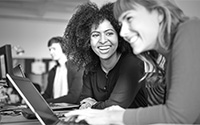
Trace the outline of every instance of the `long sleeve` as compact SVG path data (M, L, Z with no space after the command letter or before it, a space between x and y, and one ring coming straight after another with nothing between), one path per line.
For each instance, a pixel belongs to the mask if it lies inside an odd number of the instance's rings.
M92 90L93 92L93 88L92 88L90 80L91 76L92 75L90 75L85 72L83 74L83 85L81 94L79 100L79 102L84 99L88 97L90 97L94 98L93 94Z
M199 88L200 90L200 65L199 67L200 61L200 48L199 50L200 44L200 20L196 19L185 22L180 25L174 39L171 52L169 53L169 57L167 67L167 75L166 79L168 82L169 87L166 102L166 104L149 107L145 108L133 109L126 110L124 116L124 123L128 125L133 124L143 124L166 123L183 123L187 124L200 123L200 99L199 97L200 93Z
M56 67L54 67L49 71L47 81L47 87L45 91L42 95L45 99L48 99L53 98L53 87L56 70Z

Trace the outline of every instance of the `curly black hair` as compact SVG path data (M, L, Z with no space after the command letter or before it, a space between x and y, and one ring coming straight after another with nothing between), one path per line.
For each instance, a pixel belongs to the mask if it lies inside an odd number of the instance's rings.
M131 52L131 48L129 44L123 40L123 39L119 34L120 30L120 26L117 21L114 17L113 12L113 3L108 3L104 5L100 8L94 3L90 2L88 2L78 6L75 15L74 13L69 21L64 33L64 36L66 40L66 55L72 57L72 61L76 64L77 64L79 68L85 68L86 70L90 70L97 66L100 62L100 61L99 57L95 54L90 46L90 37L91 29L93 25L97 27L98 27L100 23L104 21L106 19L109 21L116 31L118 35L119 43L117 50L118 53Z

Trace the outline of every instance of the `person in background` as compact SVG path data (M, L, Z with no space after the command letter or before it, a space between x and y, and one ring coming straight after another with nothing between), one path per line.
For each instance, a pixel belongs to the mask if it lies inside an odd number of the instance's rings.
M62 103L60 102L71 103L76 104L80 95L80 94L82 87L82 79L83 71L82 69L78 69L72 62L69 58L68 60L67 57L65 54L66 49L65 46L64 41L66 40L62 37L58 36L56 37L52 37L48 42L48 46L50 54L53 60L56 61L57 64L49 71L48 76L48 82L47 87L44 93L43 92L43 97L50 103Z
M126 125L135 124L155 124L159 123L166 124L164 123L177 124L200 124L200 100L199 96L200 80L199 73L200 75L200 55L199 57L200 49L199 50L200 42L200 18L186 16L180 8L176 5L175 1L169 0L117 0L114 6L114 13L116 18L121 26L120 34L131 46L134 54L135 54L145 62L153 60L150 53L147 53L152 50L162 55L166 58L165 68L165 82L167 86L167 91L164 104L157 105L134 109L123 109L118 106L107 108L107 110L97 110L92 109L86 110L81 110L70 112L65 116L76 115L80 115L77 120L82 118L91 124L128 124ZM154 69L160 72L163 70L158 70L155 62Z
M72 17L69 22L66 28L64 36L67 40L66 44L67 48L67 53L73 57L73 61L80 67L84 67L83 87L82 92L80 98L80 109L91 108L99 109L103 109L113 105L118 105L124 108L130 108L143 107L147 106L147 101L146 96L144 90L144 84L137 81L141 78L144 70L142 61L139 60L136 56L131 53L130 45L125 42L122 37L119 36L120 27L117 21L114 17L113 12L113 3L109 3L103 6L99 9L95 3L89 2L84 4L80 5L76 12Z

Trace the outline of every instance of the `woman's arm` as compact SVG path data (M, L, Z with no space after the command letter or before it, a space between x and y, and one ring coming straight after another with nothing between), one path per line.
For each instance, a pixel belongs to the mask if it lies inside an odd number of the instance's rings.
M135 110L134 109L126 110L124 116L124 122L127 124L143 124L166 123L177 123L194 124L198 119L200 123L200 97L199 99L200 91L199 92L200 84L200 76L199 78L200 70L200 55L199 57L200 51L200 20L194 20L185 23L180 26L175 38L171 52L170 60L168 59L168 63L167 80L170 87L168 91L168 96L165 105L154 106L146 108L142 108Z
M81 94L79 99L80 103L83 99L90 97L92 98L93 97L92 88L90 81L90 76L91 78L90 74L86 74L86 72L84 72L83 79L83 85Z

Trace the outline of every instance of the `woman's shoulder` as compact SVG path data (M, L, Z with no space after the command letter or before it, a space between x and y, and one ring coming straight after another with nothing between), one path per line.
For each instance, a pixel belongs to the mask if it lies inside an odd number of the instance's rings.
M71 72L77 72L82 70L82 68L79 68L78 65L75 64L72 60L68 60L66 63L66 67L68 71L69 70Z
M191 32L192 31L200 31L200 19L196 17L191 17L193 18L190 18L182 23L180 24L179 29L179 30L183 30L187 32L187 31Z
M191 18L187 20L180 24L177 30L176 37L175 35L174 41L176 41L175 44L176 42L179 47L181 43L182 47L183 46L191 45L190 46L192 45L190 44L195 45L199 44L199 42L197 42L200 38L200 19L198 18ZM192 44L193 43L195 44Z
M120 66L125 67L130 67L141 66L139 67L143 66L143 61L137 57L137 56L132 53L125 53L127 54L122 54L122 62L121 60L122 64L121 62L122 65Z
M176 62L177 64L186 62L189 60L194 60L197 56L198 58L200 50L199 48L200 44L199 39L200 41L200 19L196 18L191 18L180 24L180 26L178 27L176 35L173 41L172 51L173 53L171 59L172 57L172 62ZM185 58L186 57L188 58Z
M137 56L132 53L126 53L122 54L122 61L129 62L141 62L141 61Z

